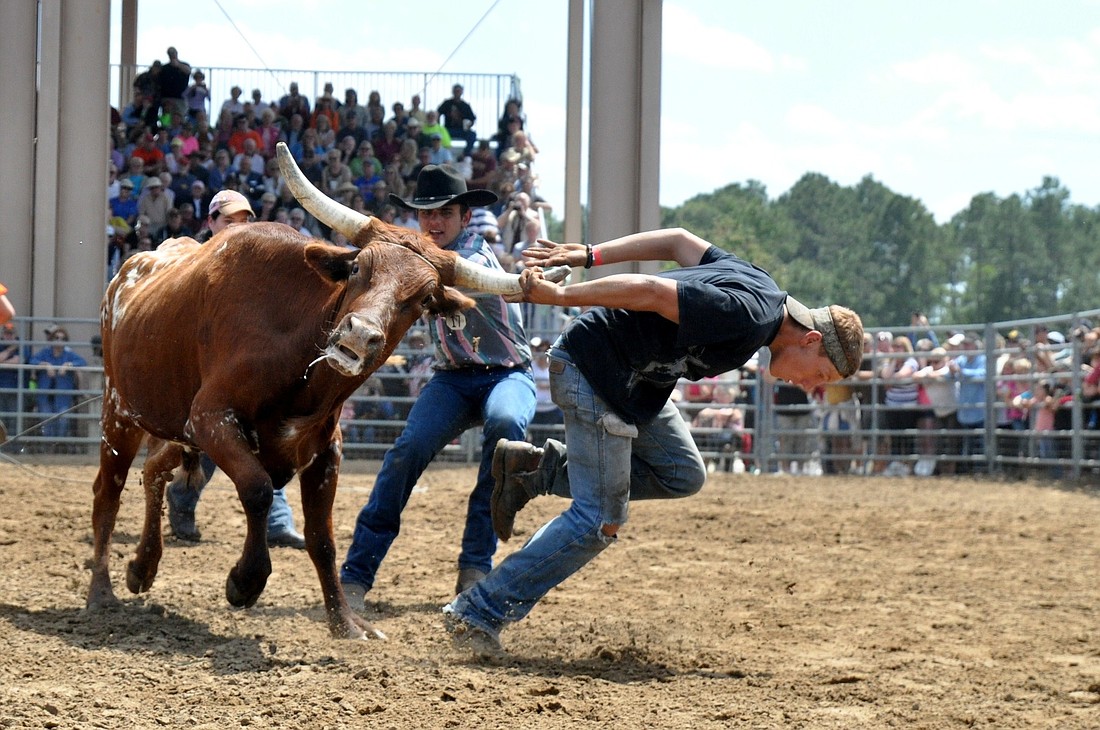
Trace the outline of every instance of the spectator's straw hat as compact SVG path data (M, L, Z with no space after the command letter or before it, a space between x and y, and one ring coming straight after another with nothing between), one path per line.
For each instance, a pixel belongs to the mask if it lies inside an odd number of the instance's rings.
M144 183L145 187L150 189L162 187L162 181L157 177L149 177L147 181Z
M132 189L135 187L133 181L128 178L125 178L119 182L121 188Z

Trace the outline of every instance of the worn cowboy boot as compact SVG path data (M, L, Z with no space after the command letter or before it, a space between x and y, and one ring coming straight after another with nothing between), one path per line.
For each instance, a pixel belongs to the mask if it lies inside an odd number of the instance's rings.
M525 442L499 439L494 452L491 472L494 479L494 488L491 498L491 516L495 535L502 541L507 541L512 535L515 516L533 497L548 492L548 485L544 484L545 479L539 468L544 450Z

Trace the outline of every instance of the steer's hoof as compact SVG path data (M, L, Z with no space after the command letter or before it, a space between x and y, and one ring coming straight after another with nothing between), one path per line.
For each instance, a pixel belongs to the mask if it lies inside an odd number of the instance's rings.
M239 587L234 577L234 573L232 570L227 578L225 593L227 600L232 606L239 608L245 608L252 607L256 602L262 592L263 587L256 591L250 592L243 590Z

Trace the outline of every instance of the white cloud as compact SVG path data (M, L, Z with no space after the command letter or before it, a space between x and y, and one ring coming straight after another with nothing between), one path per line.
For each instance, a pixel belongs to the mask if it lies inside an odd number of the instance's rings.
M662 26L664 43L662 56L678 56L694 64L728 70L748 70L762 72L772 72L778 63L768 50L743 34L731 32L715 25L706 23L683 7L669 3L664 5L663 22ZM785 56L784 65L792 65L796 60Z

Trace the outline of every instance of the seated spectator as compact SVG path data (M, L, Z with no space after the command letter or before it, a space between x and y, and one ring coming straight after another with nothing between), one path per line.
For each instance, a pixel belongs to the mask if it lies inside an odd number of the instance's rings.
M275 149L277 142L282 138L282 130L276 123L276 113L268 107L262 114L259 128L256 130L260 138L261 142L258 148L259 153L266 159L272 159L275 155Z
M442 137L437 131L430 134L430 153L429 158L430 164L439 165L450 164L454 162L454 157L450 147L444 147Z
M160 243L167 239L193 236L195 232L184 225L181 213L178 208L173 208L168 211L167 218L167 222L164 228L154 236L152 236L154 248L159 246Z
M273 109L271 105L262 99L262 91L257 88L252 90L251 100L253 124L261 124L263 119L263 115L266 110L272 110L274 116L279 119L277 109Z
M299 87L297 82L291 82L287 94L280 98L278 106L280 115L288 120L295 114L300 114L304 120L311 118L309 99L299 93Z
M322 174L321 190L331 197L336 198L341 185L354 182L352 178L350 168L342 162L340 152L334 149L327 152L325 168Z
M236 169L232 166L230 152L226 149L220 149L214 154L213 165L209 170L208 187L211 195L224 188L227 180L236 175Z
M316 123L312 128L316 130L318 143L327 151L335 148L336 144L336 132L327 116L321 116L316 119Z
M347 88L345 91L345 100L339 110L344 123L341 127L342 129L346 127L355 128L362 127L365 123L367 119L366 108L359 104L357 92L354 88Z
M331 96L323 95L317 99L314 110L311 116L309 126L320 129L319 122L322 117L328 121L328 128L334 131L340 128L341 123L339 113L335 108L333 103L334 101Z
M497 169L497 160L487 140L480 140L475 150L471 156L471 176L468 182L468 187L472 189L489 189L491 185Z
M259 148L255 140L251 136L243 139L243 146L239 153L234 156L232 163L233 167L239 170L242 168L241 161L244 157L250 158L250 170L261 171L265 170L265 157L260 153Z
M433 134L439 134L442 142L442 146L449 149L452 145L452 140L449 133L441 123L435 110L428 110L425 114L426 118L421 130L422 134L426 135L430 141Z
M498 122L498 128L496 134L493 135L493 139L500 145L505 145L509 143L511 135L516 131L525 129L525 117L521 111L522 103L519 99L513 97L508 99L505 104L505 108ZM510 124L514 121L516 126L510 128Z
M232 187L248 198L254 210L259 205L259 200L265 190L262 171L252 169L252 158L248 156L241 156L239 162L239 166L233 178L236 184Z
M281 125L282 133L281 140L285 142L297 161L300 157L300 150L302 134L306 127L302 115L293 115L288 124L284 121Z
M391 120L383 125L381 134L373 139L373 147L374 155L383 167L396 160L399 154L403 141L397 135L398 125Z
M228 148L233 155L237 155L245 150L245 139L251 139L254 144L254 151L262 148L263 141L258 132L252 129L249 123L248 117L243 113L233 117L233 131L228 140L227 144Z
M35 353L29 360L29 364L40 366L35 375L38 413L47 420L42 427L43 435L50 438L74 436L72 418L67 413L73 406L76 392L80 387L80 375L77 369L87 365L86 360L68 346L69 336L65 327L51 325L44 331L51 344Z
M219 118L223 117L228 113L230 120L244 113L244 104L241 98L242 90L239 86L235 85L230 89L230 98L225 100L220 107L219 112Z
M119 196L109 201L109 205L112 217L120 219L132 227L136 221L138 213L138 200L133 196L134 184L130 178L125 178L119 182Z
M142 162L144 175L149 176L156 176L164 167L164 162L165 156L163 151L158 147L156 134L146 133L142 139L142 143L134 150L132 158L139 158Z
M410 118L402 102L397 101L392 105L393 115L391 119L397 126L399 138L405 139L407 124Z
M362 126L364 137L373 141L381 135L384 125L384 118L385 110L380 106L367 106L367 120Z
M415 145L417 150L429 146L430 140L428 134L424 133L422 121L410 116L406 128L406 140L411 140Z
M138 203L138 214L148 219L150 234L154 236L165 227L169 210L172 206L168 198L164 194L164 187L159 177L151 177L146 181L145 191Z

